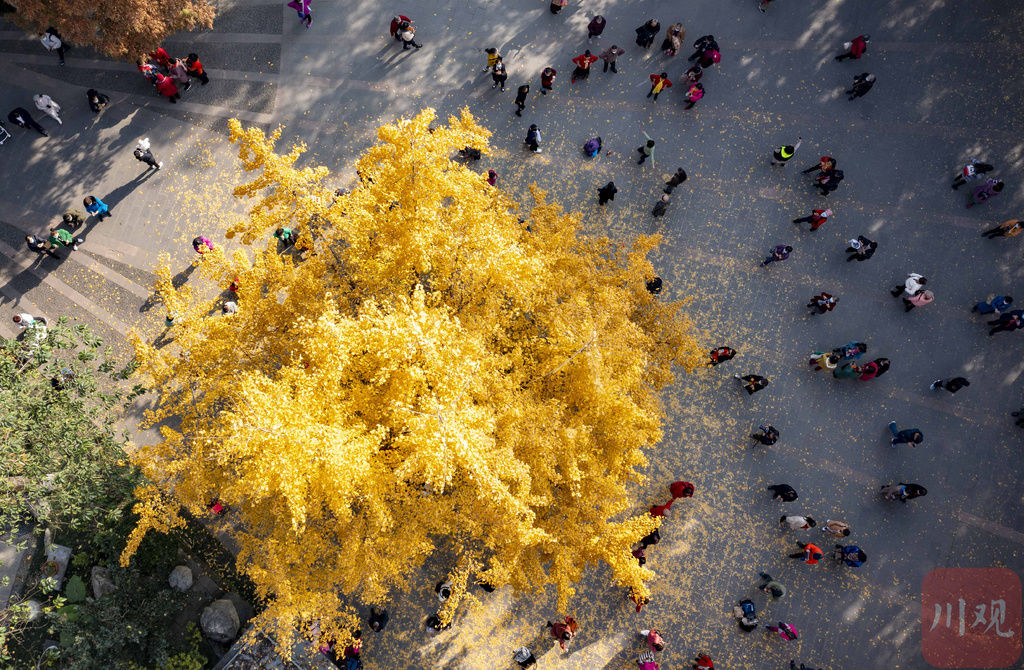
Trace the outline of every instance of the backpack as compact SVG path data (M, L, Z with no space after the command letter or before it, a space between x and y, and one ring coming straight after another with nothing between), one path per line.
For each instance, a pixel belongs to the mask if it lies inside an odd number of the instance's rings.
M745 600L740 603L740 607L743 613L743 615L749 619L755 618L756 614L755 606L751 600Z
M711 60L715 63L719 63L721 59L720 52L716 49L712 49L710 56Z

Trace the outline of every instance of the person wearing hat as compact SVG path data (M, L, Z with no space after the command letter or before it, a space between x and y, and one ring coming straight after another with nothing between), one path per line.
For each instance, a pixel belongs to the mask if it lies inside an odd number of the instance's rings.
M798 142L794 145L785 145L778 148L773 152L773 159L770 164L773 166L783 166L791 159L802 143L802 137L798 137Z

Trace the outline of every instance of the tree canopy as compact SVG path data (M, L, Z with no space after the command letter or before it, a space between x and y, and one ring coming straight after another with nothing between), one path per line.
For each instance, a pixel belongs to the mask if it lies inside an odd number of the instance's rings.
M644 452L660 440L662 413L655 393L673 380L674 366L690 371L703 359L681 305L650 295L644 283L655 274L647 257L660 240L652 235L625 242L585 233L579 216L565 213L537 189L527 210L451 156L466 145L488 152L487 133L467 111L436 127L433 109L379 128L378 141L356 163L360 181L349 193L332 191L327 168L295 166L305 147L274 153L281 129L269 136L231 121L231 137L252 180L237 187L236 196L255 200L248 216L225 231L246 246L229 253L219 246L198 259L201 274L224 288L234 283L238 313L219 315L218 300L174 287L167 268L157 290L175 317L172 346L158 349L134 337L140 372L159 395L148 420L161 428L162 442L139 449L136 461L153 485L142 491L134 544L150 529L166 529L180 523L181 508L200 514L214 497L228 508L225 530L239 542L238 565L272 601L264 616L282 632L315 620L326 635L345 639L354 602L385 604L391 591L406 588L432 553L449 552L455 593L441 613L448 620L470 581L530 592L555 584L564 610L585 568L605 562L615 582L645 597L652 572L632 558L629 546L659 525L647 512L632 514L631 484L643 480ZM282 253L268 234L281 226L299 230L296 247Z

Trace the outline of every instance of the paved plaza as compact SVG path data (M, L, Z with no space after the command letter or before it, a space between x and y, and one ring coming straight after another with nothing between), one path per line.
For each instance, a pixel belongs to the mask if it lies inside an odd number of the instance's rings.
M500 186L525 201L534 182L596 232L622 236L656 232L665 238L655 260L669 299L687 299L702 344L737 348L736 359L680 379L665 394L665 441L649 451L648 481L636 490L636 512L667 499L667 484L680 478L697 484L696 497L676 503L646 564L657 573L651 604L638 615L601 568L591 570L572 608L582 627L567 657L552 648L543 623L555 617L554 594L475 593L449 631L427 634L422 623L438 606L432 587L448 570L444 554L427 566L419 592L398 595L386 632L363 635L366 668L506 668L517 645L534 648L541 668L593 670L635 667L641 627L661 629L668 646L659 660L664 670L683 668L701 650L724 669L782 669L793 658L815 668L922 668L921 583L933 568L1002 567L1024 574L1023 432L1009 415L1023 404L1021 333L988 334L970 305L993 294L1024 298L1021 240L981 238L980 232L1021 214L1024 196L1024 115L1021 111L1024 5L996 1L775 0L762 15L755 0L574 0L556 17L545 0L417 0L402 7L345 0L313 0L314 23L308 31L285 4L220 0L213 30L175 36L163 45L174 55L198 52L212 80L170 105L130 65L108 61L80 48L68 53L66 66L11 24L0 24L0 109L33 108L32 94L47 93L63 106L63 127L37 113L50 138L9 125L14 137L0 148L0 336L15 336L14 312L82 320L119 349L133 327L154 338L162 329L165 313L147 301L161 254L180 272L194 259L189 240L202 233L222 243L225 223L246 211L230 192L242 177L226 136L229 117L267 129L285 125L281 149L300 139L310 146L305 159L331 167L339 188L352 183L354 161L383 122L433 106L443 119L465 106L491 130L494 154L477 165L498 171ZM832 548L823 532L779 530L782 513L846 520L869 561L858 569L789 560L796 538ZM27 253L24 234L42 234L87 194L109 203L113 217L86 227L82 248L60 261ZM648 75L664 71L679 80L693 40L710 32L721 44L722 62L704 73L705 98L687 112L679 85L650 102ZM874 381L841 380L807 369L806 356L854 340L869 343L868 358L887 356L892 370ZM950 180L971 155L992 163L1008 187L999 198L967 210L970 187L951 191ZM686 26L685 49L674 58L635 46L634 29L651 17ZM755 598L763 622L790 621L802 632L798 642L738 630L730 610L743 597ZM587 81L570 84L571 57L616 43L626 49L616 75L595 70ZM826 201L800 172L826 153L837 158L846 180ZM888 292L911 271L927 276L936 301L908 313ZM423 49L405 51L385 34L392 13L412 16ZM649 214L664 181L679 166L689 172L663 219ZM879 486L900 481L923 484L929 496L903 504L879 499ZM500 49L510 74L506 93L492 88L483 48ZM877 254L864 263L846 263L847 240L861 234L879 242ZM888 420L924 431L922 446L890 448ZM788 586L786 598L768 605L755 588L762 569ZM864 32L872 38L862 60L834 62L844 42ZM790 223L825 202L836 212L814 233ZM822 289L840 298L834 313L808 317L805 302ZM766 421L781 429L778 445L754 449L746 435ZM850 103L843 92L862 71L878 76L871 93ZM771 168L771 150L803 136L803 144L789 166ZM772 385L751 397L741 392L732 374L764 374ZM164 169L148 173L131 151L144 136ZM955 395L929 389L930 381L961 375L972 384ZM766 485L789 483L801 494L796 503L771 502ZM795 247L789 260L762 269L759 261L778 243ZM531 122L543 131L543 154L529 154L521 144ZM88 87L110 95L112 106L95 116L85 104ZM635 164L643 130L657 141L653 164ZM608 18L605 33L588 46L585 26L598 12ZM620 189L613 203L599 209L595 190L612 178ZM550 64L559 71L552 95L540 96L539 72ZM521 119L513 115L515 87L528 81L532 90ZM594 160L580 154L583 141L601 135L605 150Z

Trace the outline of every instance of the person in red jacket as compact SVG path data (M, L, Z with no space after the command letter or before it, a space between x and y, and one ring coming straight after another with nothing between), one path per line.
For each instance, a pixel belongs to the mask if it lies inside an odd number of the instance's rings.
M710 351L710 361L706 364L709 366L715 366L720 363L727 361L733 358L737 353L733 348L727 347L719 347Z
M695 486L691 483L683 481L675 481L670 486L670 490L673 500L681 498L688 498L693 497L695 490Z
M666 71L659 74L651 74L649 78L651 82L651 88L647 96L649 98L653 97L653 101L656 102L658 96L663 90L672 86L672 82L669 80Z
M832 295L824 291L812 297L807 305L808 308L811 309L811 315L824 314L831 311L836 307L838 300Z
M812 231L816 230L826 222L833 213L831 209L814 209L812 215L799 218L793 220L793 224L797 224L807 222L811 223L810 230Z
M714 670L714 664L712 659L706 654L702 654L694 658L693 668L697 670Z
M576 63L576 67L572 74L571 83L573 83L578 79L585 79L589 76L590 66L599 59L592 55L590 51L586 49L585 53L572 59L572 62Z
M399 29L401 26L411 24L412 22L410 18L404 15L399 14L391 19L389 30L389 34L396 40L401 40Z
M667 516L670 512L671 506L675 499L669 500L666 504L662 505L655 505L650 508L650 513L652 517L662 517Z
M163 47L158 47L156 50L149 53L149 57L157 62L160 66L166 70L170 68L171 62L169 55Z
M546 95L549 90L552 90L553 82L558 72L553 67L545 67L541 74L541 83L542 89L541 91L542 95Z
M185 61L186 68L190 76L199 78L202 86L209 83L209 78L204 69L202 64L199 60L198 55L194 53L189 53Z
M180 94L173 80L160 73L156 73L156 87L159 93L165 97L173 104L180 98Z
M835 57L835 61L841 61L848 58L859 59L863 56L866 51L866 46L870 39L869 35L859 35L849 42L848 51L840 55Z
M801 547L801 551L789 555L790 558L798 559L802 559L808 564L817 564L824 556L823 551L818 547L812 543L808 543L796 542Z
M550 635L559 642L559 646L564 650L566 649L566 643L570 641L575 635L578 628L578 624L574 618L570 616L565 616L564 622L554 623L547 621L547 625Z

